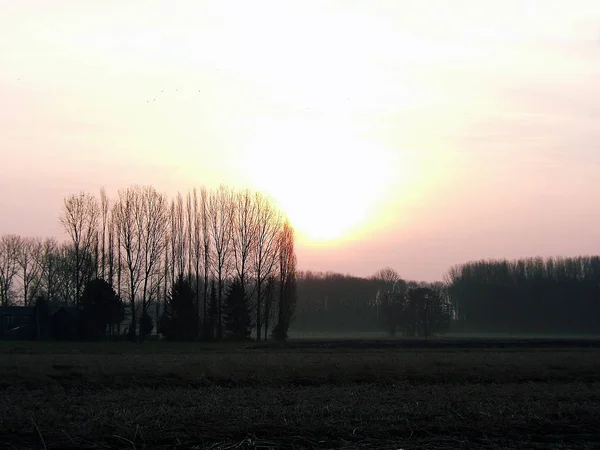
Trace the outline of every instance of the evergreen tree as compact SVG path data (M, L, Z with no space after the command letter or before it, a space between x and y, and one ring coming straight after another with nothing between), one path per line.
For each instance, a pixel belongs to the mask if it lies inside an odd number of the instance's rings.
M193 340L195 335L197 316L197 312L194 305L195 297L195 293L189 281L180 274L172 287L166 303L165 310L160 321L160 332L169 340L180 341Z
M107 326L113 324L118 323L124 318L124 305L122 301L111 285L107 281L100 279L95 279L90 281L86 284L82 295L80 304L82 308L81 315L81 337L87 339L99 339L105 337Z
M230 285L225 301L225 327L228 337L235 340L249 340L251 332L251 323L250 314L244 288L240 281L236 280Z

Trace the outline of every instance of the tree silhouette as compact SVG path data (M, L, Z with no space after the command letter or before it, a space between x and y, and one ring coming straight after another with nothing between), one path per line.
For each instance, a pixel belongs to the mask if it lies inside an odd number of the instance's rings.
M141 299L142 311L146 311L149 294L149 289L153 279L163 275L159 264L166 248L167 220L167 197L149 186L133 186L127 189L119 191L119 198L113 208L113 213L126 275L129 301L129 308L131 312L131 325L129 329L129 339L134 340L136 336L137 321L136 312L136 301Z
M256 216L255 224L256 228L256 236L252 262L256 288L256 319L257 341L261 340L261 328L264 323L265 331L265 341L268 334L269 321L272 308L273 286L273 280L277 266L278 258L278 236L282 226L282 215L274 206L268 197L261 194L256 194L254 199Z
M124 305L112 286L107 281L100 279L94 279L86 284L81 299L82 313L80 325L82 337L88 339L99 339L105 337L107 326L118 323L124 319Z
M377 291L374 304L376 308L376 313L378 317L380 310L385 325L390 335L395 336L398 328L401 325L403 313L406 306L406 295L407 283L401 279L398 273L391 268L387 267L377 271L372 278L377 284Z
M413 336L428 337L440 332L445 332L448 328L450 315L444 304L441 296L434 289L419 286L411 288L407 291L405 307L402 314L401 323L407 336Z
M180 272L187 277L195 294L195 316L202 319L205 338L223 337L224 299L228 286L234 276L240 281L245 293L252 323L256 322L257 338L272 331L272 322L281 322L279 329L288 329L295 305L295 267L293 243L281 256L280 238L284 230L285 215L270 198L258 192L221 186L216 189L191 190L186 195L176 194L173 201L150 186L132 186L118 191L117 197L111 200L103 188L97 196L83 192L65 197L59 220L69 236L68 242L7 235L0 238L0 305L27 305L40 294L45 296L53 307L80 306L82 293L89 281L99 278L107 281L127 304L126 313L130 323L128 330L129 338L143 337L147 328L141 322L144 314L159 297L166 299ZM69 308L63 313L76 322L74 310ZM196 336L201 330L199 321L196 325ZM120 322L115 331L120 334Z
M39 263L42 250L42 241L38 238L26 237L28 238L21 238L17 258L23 295L22 294L23 305L28 306L33 299L37 296L40 286L41 265Z
M187 279L181 273L176 280L167 299L166 306L160 321L160 332L169 340L178 341L193 340L195 336L196 312L194 303L195 297L195 293Z
M221 186L208 197L207 211L208 229L210 235L211 253L213 261L213 270L217 279L217 304L216 313L214 316L217 339L222 339L222 333L223 297L225 282L228 276L232 254L232 248L234 197L233 191L225 186Z
M21 239L19 235L3 235L0 239L0 306L8 306L11 302L11 288L14 280L18 273L18 256L20 249L20 245Z
M79 305L82 288L91 277L89 273L89 257L93 252L94 247L96 246L98 237L97 230L99 214L99 207L96 198L90 194L83 192L66 197L64 201L63 211L60 220L65 230L69 235L72 241L74 256L75 299Z
M320 272L303 271L298 273L297 279L298 303L293 325L295 330L300 331L333 332L368 332L390 330L385 300L382 296L387 292L378 280L372 277L366 278L329 272L325 273ZM397 284L397 288L403 287L406 283L402 280Z
M149 312L144 312L141 317L140 322L140 326L141 336L146 336L151 334L153 329L154 329L154 325L152 317L147 313Z
M34 317L36 329L35 336L36 334L36 339L40 340L48 338L50 334L50 329L51 325L50 318L50 306L48 300L42 295L37 295L34 306Z
M406 313L406 290L392 290L390 291L379 291L377 297L377 306L380 306L383 314L383 321L388 332L392 336L396 336L398 328L402 326L402 323Z
M277 340L287 340L289 328L293 319L296 307L297 299L297 284L296 273L297 261L294 246L295 242L294 231L290 223L285 221L279 237L279 290L278 321L272 332L273 338Z
M209 232L208 203L208 193L206 188L202 188L200 194L200 208L199 213L200 217L202 238L201 239L203 262L203 323L205 339L212 339L214 336L213 331L214 323L213 319L209 314L209 301L208 296L210 267L211 253L211 237ZM214 280L211 284L211 292L214 292ZM215 309L216 307L216 296L215 298Z
M210 301L208 319L207 330L206 328L207 339L212 340L215 338L215 327L218 308L217 305L217 293L216 284L214 279L211 280L210 295Z
M574 333L595 334L600 331L600 256L584 257L572 258L530 258L513 261L501 260L474 261L451 268L447 276L450 298L456 318L456 327L462 331L473 332L510 332L540 334Z
M248 304L244 287L241 281L237 279L230 285L225 301L224 309L225 311L225 327L228 337L235 340L246 340L250 338L251 328L251 322Z

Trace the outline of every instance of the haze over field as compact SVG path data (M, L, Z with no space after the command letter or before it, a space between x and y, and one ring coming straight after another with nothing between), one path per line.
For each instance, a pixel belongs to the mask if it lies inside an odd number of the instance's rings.
M192 186L225 184L263 190L274 196L289 215L298 232L298 268L369 275L378 268L391 265L406 279L439 280L451 265L474 259L532 256L597 254L600 248L600 3L596 1L483 1L361 2L329 1L273 2L60 1L25 0L0 6L0 233L64 236L58 217L64 196L83 190L96 194L105 185L110 196L134 183L150 184L171 195Z

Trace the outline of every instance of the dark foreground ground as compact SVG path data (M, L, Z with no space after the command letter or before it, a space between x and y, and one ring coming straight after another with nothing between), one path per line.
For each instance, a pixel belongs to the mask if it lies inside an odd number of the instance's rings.
M212 346L196 344L94 344L0 343L0 449L34 448L45 449L114 449L353 448L404 449L417 448L600 448L600 351L596 342L510 345L503 346L467 345L443 348L376 344L366 342L334 341L274 348L256 346Z

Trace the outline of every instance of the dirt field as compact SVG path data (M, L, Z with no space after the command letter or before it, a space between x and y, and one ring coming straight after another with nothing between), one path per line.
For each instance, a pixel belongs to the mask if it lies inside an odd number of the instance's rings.
M262 348L255 346L150 343L142 344L92 344L0 343L0 448L117 448L121 449L228 448L407 448L600 448L600 351L594 342L544 345L470 345L421 348L369 342L335 341L317 343L292 343L284 348Z

